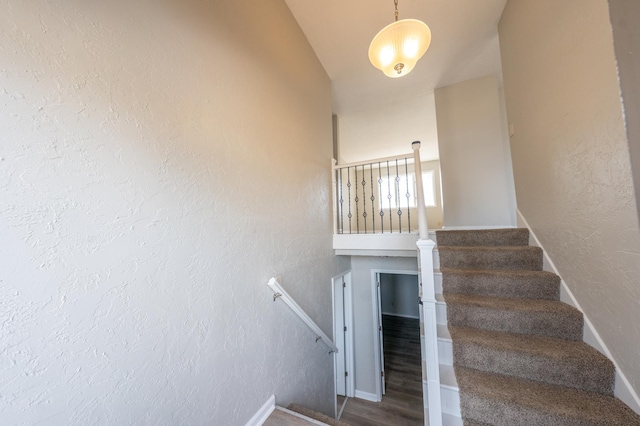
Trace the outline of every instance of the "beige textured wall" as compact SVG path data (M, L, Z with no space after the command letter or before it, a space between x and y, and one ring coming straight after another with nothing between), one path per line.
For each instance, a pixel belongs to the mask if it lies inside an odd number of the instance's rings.
M504 130L505 124L501 108L500 93L496 76L487 76L436 89L435 96L442 183L443 209L444 227L486 226L515 226L515 196L512 183L513 179L509 155L509 149Z
M394 102L340 114L338 128L339 148L339 162L344 163L364 161L373 159L412 153L412 141L421 141L421 161L437 160L439 158L438 149L434 96L433 92L422 93Z
M328 334L332 328L330 277L349 266L335 258L331 249L331 83L283 1L187 1L115 0L109 2L0 0L0 284L0 410L1 424L189 424L244 425L273 393L279 403L300 402L329 414L334 410L333 361L324 345L315 342L315 336L281 301L273 302L267 280L280 273L286 288Z
M609 9L614 38L614 43L624 107L627 129L636 196L636 203L640 212L640 26L637 21L640 17L640 2L632 0L609 0Z
M622 113L607 0L541 0L525 2L510 0L499 23L507 114L516 131L511 141L518 207L537 235L564 279L636 391L640 390L640 364L638 358L640 335L640 239L627 140Z

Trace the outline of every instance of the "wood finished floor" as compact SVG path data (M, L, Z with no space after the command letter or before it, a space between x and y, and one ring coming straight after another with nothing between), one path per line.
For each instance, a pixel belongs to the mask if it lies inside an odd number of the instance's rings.
M386 392L381 402L375 403L355 398L349 398L340 420L353 426L411 426L424 424L421 376L419 320L409 319L384 315L383 319Z

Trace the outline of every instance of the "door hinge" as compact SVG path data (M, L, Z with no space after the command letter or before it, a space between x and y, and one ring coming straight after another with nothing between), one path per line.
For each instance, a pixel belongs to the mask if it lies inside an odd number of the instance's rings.
M344 326L344 332L348 331L347 330L347 326Z
M423 302L419 296L417 300L419 305L423 305Z
M381 377L384 377L384 371L381 371Z
M345 371L345 377L348 377L348 373L349 372Z
M379 331L382 331L382 327L383 326L379 325Z
M343 279L343 288L346 288L346 283Z

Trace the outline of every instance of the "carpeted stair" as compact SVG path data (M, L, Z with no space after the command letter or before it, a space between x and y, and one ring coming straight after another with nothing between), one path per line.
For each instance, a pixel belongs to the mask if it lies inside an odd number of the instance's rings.
M447 319L453 345L454 367L460 391L461 414L466 425L640 425L640 417L613 395L615 371L610 360L582 341L583 317L581 312L559 301L560 280L558 276L542 270L542 249L528 246L529 234L527 228L465 231L436 231L447 313Z

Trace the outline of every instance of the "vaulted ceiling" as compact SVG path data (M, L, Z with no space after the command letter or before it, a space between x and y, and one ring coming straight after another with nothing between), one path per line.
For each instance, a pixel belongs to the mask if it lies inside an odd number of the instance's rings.
M491 74L501 74L500 57L497 30L497 25L507 0L398 0L399 19L410 18L419 19L428 24L432 32L432 42L430 48L412 72L403 78L393 79L386 77L369 63L368 52L369 43L379 30L394 20L394 4L393 0L285 0L332 81L334 114L346 113L395 102L404 97L428 93L437 88Z

